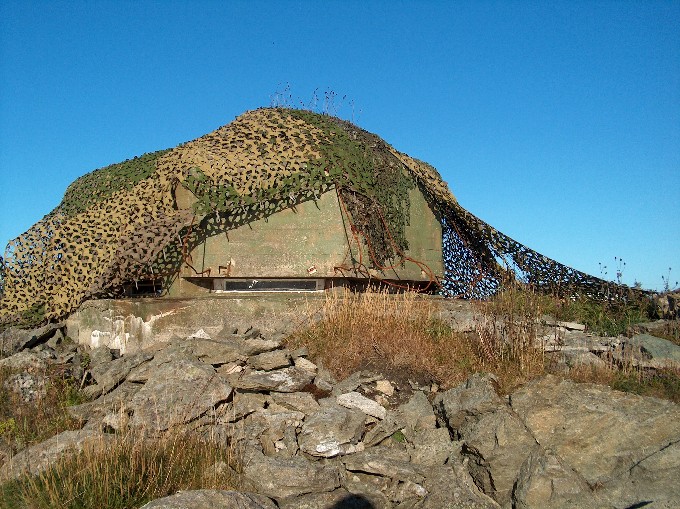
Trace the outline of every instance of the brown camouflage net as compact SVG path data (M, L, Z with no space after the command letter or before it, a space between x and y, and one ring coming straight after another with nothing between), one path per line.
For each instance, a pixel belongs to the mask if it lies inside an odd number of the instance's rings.
M615 285L562 265L512 240L460 207L435 169L393 149L381 139L345 121L305 111L267 108L245 113L230 124L200 138L167 151L161 151L92 172L71 184L61 204L25 233L9 243L0 266L0 323L19 321L23 315L39 311L46 321L62 318L90 298L121 295L126 285L141 280L165 278L168 284L176 276L191 249L207 237L317 197L333 187L346 199L353 222L361 226L366 239L375 250L378 264L399 257L408 247L403 231L408 221L408 190L418 184L441 219L445 231L443 242L446 273L441 285L446 294L480 299L496 292L509 275L540 288L560 289L600 297L610 294ZM385 220L383 228L373 220L377 210Z

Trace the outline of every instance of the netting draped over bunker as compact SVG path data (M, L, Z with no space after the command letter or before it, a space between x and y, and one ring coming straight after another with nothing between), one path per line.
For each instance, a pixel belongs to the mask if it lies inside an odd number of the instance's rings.
M183 263L190 263L186 255L207 237L246 224L308 200L314 200L329 189L336 189L353 231L370 247L372 267L405 262L408 245L405 232L409 216L409 190L418 185L443 226L444 279L438 282L447 294L468 297L486 297L496 292L509 275L542 288L569 287L597 296L613 285L553 261L502 234L461 207L433 167L397 151L376 136L340 119L301 110L265 108L245 113L227 126L170 150L156 152L91 172L70 185L60 205L7 246L0 274L0 322L16 321L28 313L40 312L45 319L59 319L77 308L85 299L120 295L126 285L144 279L174 279Z

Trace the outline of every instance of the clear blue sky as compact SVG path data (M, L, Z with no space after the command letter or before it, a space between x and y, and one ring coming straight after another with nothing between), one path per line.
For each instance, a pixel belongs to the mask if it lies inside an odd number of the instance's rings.
M348 96L338 113L377 134L398 149L436 166L462 205L509 236L572 267L600 276L599 264L608 265L607 278L614 278L616 256L625 260L624 282L641 281L646 288L658 288L671 266L671 284L680 278L680 1L493 2L307 1L236 2L182 1L1 1L0 13L0 244L19 235L58 204L70 181L96 168L193 139L229 122L246 110L270 105L270 96L289 83L293 97L308 103L315 89Z

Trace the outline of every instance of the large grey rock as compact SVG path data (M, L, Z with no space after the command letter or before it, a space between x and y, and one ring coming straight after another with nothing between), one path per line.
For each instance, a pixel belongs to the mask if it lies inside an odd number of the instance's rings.
M37 328L29 330L11 327L0 333L0 354L5 355L11 355L23 349L31 348L48 340L64 327L64 323L60 323L50 324Z
M322 408L317 412L306 418L298 438L300 450L310 455L328 458L356 451L355 445L360 440L364 427L365 414L359 411L342 407L338 405L330 405Z
M291 367L270 371L246 371L227 376L227 378L234 388L243 390L256 391L295 392L299 391L312 381L313 375L296 367Z
M144 505L141 509L276 509L277 506L268 498L262 495L234 491L218 490L206 490L181 491L173 495L152 501Z
M441 428L417 430L411 430L407 428L404 433L408 442L408 448L410 455L410 462L417 464L431 466L443 465L453 455L457 455L460 449L460 444L454 445L450 438L448 428Z
M476 421L482 414L493 412L506 405L505 401L497 395L495 388L495 379L492 375L474 374L464 384L436 396L432 403L441 423L447 425L452 432L460 436L461 431L468 423Z
M433 409L424 393L416 391L407 402L399 406L397 409L388 411L384 419L374 427L366 433L364 441L367 446L372 446L379 443L395 433L397 431L407 428L413 431L427 429L434 429L436 426L436 419Z
M217 420L222 423L229 422L235 422L249 415L258 410L264 408L267 398L264 394L254 393L242 393L235 391L233 397L234 398Z
M478 489L463 466L455 464L431 468L425 471L426 475L423 484L427 494L425 499L411 507L420 509L500 509L500 505Z
M208 339L192 339L186 342L188 350L198 359L208 364L216 365L225 364L230 362L243 361L246 359L247 355L238 343L234 342L216 341Z
M77 430L62 432L45 441L22 450L14 456L0 468L0 480L15 479L27 473L34 475L41 473L64 457L80 452L87 446L103 446L114 437L108 435L104 435L94 430Z
M0 360L0 369L15 371L24 370L41 370L46 368L47 362L44 357L35 352L27 351L21 351L8 357Z
M630 338L625 340L621 354L621 361L631 361L636 365L647 368L663 368L680 369L680 346L676 345L670 341L647 334L638 334Z
M474 375L464 384L435 397L435 406L444 422L448 425L453 434L463 441L462 452L469 459L468 468L477 486L501 504L509 503L513 486L521 466L537 444L533 437L524 424L510 409L505 401L495 393L493 377Z
M153 355L143 352L133 354L124 356L109 362L99 364L90 370L97 384L86 387L83 391L88 398L96 398L111 391L125 379L133 369L150 360L153 359Z
M107 394L100 397L93 401L77 405L67 407L68 413L74 418L81 421L88 422L88 427L98 428L102 418L107 414L125 412L132 398L139 390L143 386L124 381L113 390Z
M311 415L321 409L319 404L310 393L304 392L296 392L294 393L272 393L271 396L275 403L293 410L299 411L307 415Z
M400 481L410 481L416 483L422 483L424 479L423 470L417 465L410 463L408 452L398 449L379 446L342 457L342 461L348 471L355 472L362 472L381 476Z
M342 481L342 486L350 493L359 495L368 500L374 509L392 508L393 504L390 500L390 490L395 483L389 478L367 473L346 471Z
M513 494L513 508L518 509L576 509L601 508L607 506L580 475L564 463L562 459L549 450L541 449L536 449L527 459L521 468Z
M281 340L268 339L253 337L238 342L239 346L242 353L247 356L252 356L278 349L281 344Z
M211 366L196 360L185 358L159 366L146 383L133 397L129 408L134 412L130 422L133 427L154 431L166 430L172 426L192 421L231 397L232 389L215 371Z
M100 346L95 348L94 348L89 351L89 360L90 358L89 367L92 372L93 372L93 376L106 369L106 365L111 362L114 358L113 352L106 346Z
M269 457L254 453L245 459L243 467L244 480L257 492L277 500L309 493L316 493L332 491L340 486L340 471L337 466L308 461L302 457L286 458Z
M680 507L680 490L678 490L678 472L680 472L680 443L676 441L667 447L647 457L635 465L620 477L604 485L602 489L602 496L615 507L649 507L667 509Z
M677 483L677 467L680 463L680 407L672 402L613 391L609 387L590 384L579 384L548 375L530 382L511 395L511 404L538 442L563 460L564 464L579 474L589 485L602 487L601 494L606 501L606 493L617 494L617 504L627 506L640 502L675 500L680 505L677 489L668 492L666 488ZM639 493L647 493L646 500L639 500Z

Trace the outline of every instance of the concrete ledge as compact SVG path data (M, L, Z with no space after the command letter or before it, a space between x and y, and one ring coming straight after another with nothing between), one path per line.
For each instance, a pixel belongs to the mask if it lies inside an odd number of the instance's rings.
M269 293L259 292L255 294L240 293L188 299L177 298L109 299L87 301L66 320L67 334L77 342L91 347L106 346L128 353L147 348L157 343L166 342L175 336L187 338L201 329L213 338L224 328L244 330L250 327L259 328L264 334L287 333L307 324L311 316L318 312L323 304L325 297L324 293Z

